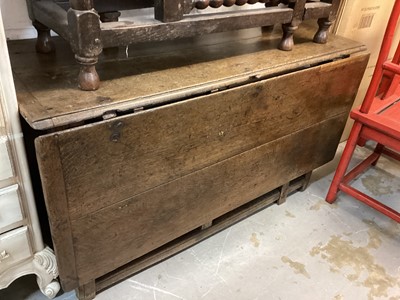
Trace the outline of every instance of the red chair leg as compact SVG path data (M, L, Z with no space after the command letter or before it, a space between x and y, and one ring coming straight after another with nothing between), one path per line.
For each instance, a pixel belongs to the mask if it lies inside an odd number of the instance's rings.
M372 162L372 164L370 165L374 166L376 165L382 153L385 148L384 145L378 143L375 148L374 152L378 154L379 154L378 158Z
M357 143L362 126L362 124L356 121L353 126L349 137L337 168L335 174L328 192L326 198L327 203L333 203L336 199L337 194L339 190L339 186L342 181Z

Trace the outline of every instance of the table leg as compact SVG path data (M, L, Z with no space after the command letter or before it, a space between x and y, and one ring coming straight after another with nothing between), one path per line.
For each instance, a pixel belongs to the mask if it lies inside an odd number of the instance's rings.
M78 289L76 289L77 298L80 300L91 300L95 298L96 294L96 290L95 281L93 280L88 283L81 286L80 285Z

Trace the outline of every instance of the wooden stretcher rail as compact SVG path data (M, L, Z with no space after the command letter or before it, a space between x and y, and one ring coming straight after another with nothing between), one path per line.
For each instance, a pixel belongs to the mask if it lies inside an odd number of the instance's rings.
M180 252L189 247L198 243L236 223L266 208L275 203L279 205L284 203L287 195L299 190L303 190L309 183L311 172L299 177L252 201L212 221L210 226L205 229L198 228L192 231L164 246L116 270L97 279L95 283L96 292L99 292L118 282L167 258ZM281 193L283 188L285 188L285 193Z
M245 14L239 11L238 12L218 14L211 19L209 15L191 15L181 21L177 22L166 23L156 22L152 24L140 25L138 26L133 23L126 23L121 27L121 22L105 23L101 24L101 37L104 47L121 46L129 44L132 41L139 42L160 41L200 35L226 31L228 27L230 31L255 27L267 26L275 24L278 20L285 23L290 22L292 14L292 10L287 8L283 9L268 8L264 9L252 10ZM273 18L269 17L273 13Z

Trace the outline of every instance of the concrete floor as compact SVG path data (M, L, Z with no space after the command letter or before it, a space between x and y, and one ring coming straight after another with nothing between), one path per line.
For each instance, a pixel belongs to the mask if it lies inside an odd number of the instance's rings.
M273 205L235 225L171 258L144 271L99 294L97 300L123 300L144 299L164 300L185 299L191 300L204 299L208 300L305 299L309 300L318 299L381 299L400 300L400 225L357 201L341 194L336 204L329 205L324 200L337 160L313 173L311 186L304 192L292 194L284 205ZM381 157L376 169L371 169L354 183L357 187L384 200L394 208L400 211L400 164ZM7 290L0 291L0 300L42 300L46 299L37 289L33 275L16 280ZM356 163L368 154L368 150L358 149L352 163ZM57 296L56 300L76 300L74 291ZM343 145L338 148L340 153Z

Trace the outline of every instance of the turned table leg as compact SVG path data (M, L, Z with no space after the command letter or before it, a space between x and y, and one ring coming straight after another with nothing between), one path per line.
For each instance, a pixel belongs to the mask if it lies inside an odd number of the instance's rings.
M78 78L79 87L83 90L89 91L98 89L100 84L100 79L96 70L95 66L98 61L98 57L102 51L102 45L100 37L100 18L96 11L93 8L93 0L70 0L70 8L68 12L68 24L71 35L70 43L76 59L81 66Z
M35 20L32 24L37 31L38 37L37 35L36 47L36 51L39 53L46 53L46 54L54 51L55 47L50 34L50 29L46 26L39 22Z

